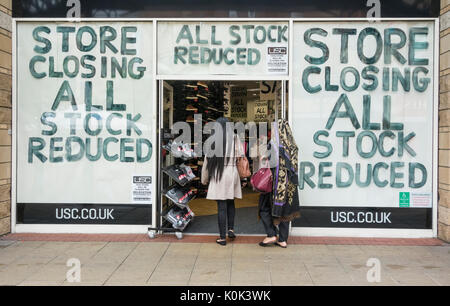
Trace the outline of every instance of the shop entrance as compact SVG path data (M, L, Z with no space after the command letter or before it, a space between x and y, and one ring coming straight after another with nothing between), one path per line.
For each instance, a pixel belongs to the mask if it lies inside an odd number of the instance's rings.
M210 136L206 134L198 135L198 127L200 119L202 126L221 117L227 117L231 122L255 123L258 128L262 122L267 124L267 129L270 133L270 123L283 116L286 108L285 82L278 81L160 81L160 162L160 189L158 211L161 224L170 227L175 223L175 228L186 233L206 234L218 232L217 217L217 201L206 200L207 186L201 184L201 171L205 155L198 156L192 153L199 141L203 142ZM252 189L249 178L241 181L243 198L235 200L236 211L235 222L235 231L239 234L264 234L263 225L258 220L257 214L259 194ZM190 125L191 135L190 143L185 143L179 152L174 151L170 146L181 133L176 134L172 128L178 121ZM258 158L251 158L249 145L251 136L248 129L244 135L240 135L245 142L245 149L252 173L258 170ZM260 137L260 128L256 137ZM193 127L197 124L197 130Z

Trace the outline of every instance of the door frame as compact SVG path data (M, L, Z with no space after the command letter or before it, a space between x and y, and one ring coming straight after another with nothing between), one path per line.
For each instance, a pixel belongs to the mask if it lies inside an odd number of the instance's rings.
M154 206L155 208L153 212L154 217L153 225L159 227L163 224L162 205L162 190L163 190L161 169L162 165L161 146L161 133L163 125L164 101L164 89L169 89L172 93L172 111L173 109L173 87L166 81L221 81L225 82L252 81L258 82L259 81L281 81L281 110L282 118L287 118L288 109L286 107L286 90L287 88L286 83L289 79L285 77L275 77L263 80L252 77L245 78L241 76L238 81L233 77L223 77L217 78L211 75L198 78L195 76L190 75L189 78L185 78L178 76L165 79L161 77L156 78L158 92L157 93L157 126L155 129L157 132L156 142L157 140L157 164L156 175L157 179L156 202ZM187 233L190 235L208 235L211 233ZM173 113L170 113L171 117L169 119L170 125L173 125ZM274 112L278 115L278 109ZM245 235L255 235L253 234L244 234Z

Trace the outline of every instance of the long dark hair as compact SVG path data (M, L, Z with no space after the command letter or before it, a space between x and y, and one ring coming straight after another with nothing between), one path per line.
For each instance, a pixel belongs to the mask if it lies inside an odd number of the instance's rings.
M213 177L218 182L222 177L225 165L229 163L230 157L230 151L233 138L227 130L227 124L229 121L227 118L221 117L215 121L220 124L222 132L222 150L217 149L213 146L218 142L214 142L211 148L211 152L206 152L207 166L208 175L210 181ZM214 133L211 137L217 136L217 130L214 130ZM219 155L214 153L218 151Z

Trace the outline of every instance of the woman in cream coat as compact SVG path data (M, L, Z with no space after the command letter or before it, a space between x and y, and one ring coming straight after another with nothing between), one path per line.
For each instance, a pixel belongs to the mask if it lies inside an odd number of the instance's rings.
M239 174L236 163L237 157L241 155L241 144L237 135L227 135L226 123L229 122L227 118L220 118L215 122L219 123L222 128L223 144L222 148L225 148L225 152L212 148L211 152L207 152L204 161L202 169L201 182L205 185L209 183L207 195L206 199L218 201L218 223L220 238L215 241L221 245L226 245L226 232L228 228L228 237L234 239L236 236L234 232L234 223L235 209L234 198L242 199L242 193Z

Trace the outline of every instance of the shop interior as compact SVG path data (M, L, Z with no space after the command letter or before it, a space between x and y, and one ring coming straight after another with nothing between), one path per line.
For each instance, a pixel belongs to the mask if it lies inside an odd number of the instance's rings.
M286 100L282 93L284 88L282 81L163 81L160 88L162 93L161 97L160 116L161 131L160 140L160 191L160 223L186 233L218 233L217 216L217 202L206 199L207 190L208 186L202 185L200 178L204 156L197 156L194 152L194 125L196 121L195 115L200 113L203 126L208 122L214 121L220 117L225 117L234 122L267 122L269 132L271 123L282 116L282 101ZM235 233L240 234L264 234L264 229L258 218L258 205L259 193L253 190L249 178L241 180L243 198L235 200L236 213L235 218ZM178 145L174 140L178 135L173 134L171 128L175 122L187 122L191 127L192 134L191 143L181 145L175 150L173 144ZM252 174L258 170L258 158L251 158L248 146L250 134L247 130L244 137L246 144L245 151ZM204 133L201 137L204 142L210 135Z

